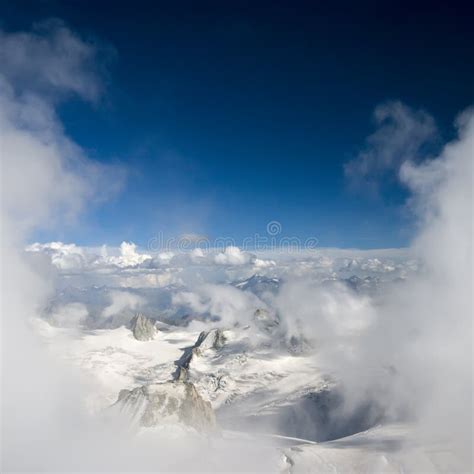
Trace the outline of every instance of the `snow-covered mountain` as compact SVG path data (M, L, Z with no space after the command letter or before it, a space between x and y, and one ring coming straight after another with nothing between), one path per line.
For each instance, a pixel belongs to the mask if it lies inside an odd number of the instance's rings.
M114 286L98 285L85 279L83 286L70 285L70 270L59 270L63 282L35 325L52 353L76 367L90 383L85 399L92 414L123 417L141 433L173 432L173 436L212 436L232 443L252 440L275 454L274 470L282 472L414 472L420 467L447 472L456 460L450 454L434 455L432 441L419 441L409 404L398 406L383 404L383 398L398 382L397 368L380 359L370 366L358 365L358 374L345 372L347 354L360 358L360 347L353 345L372 325L380 294L417 271L411 260L374 258L319 257L280 262L254 273L252 259L238 259L235 253L212 264L203 256L189 268L172 267L172 258L162 262L169 274L180 275L180 283L156 286L117 286L127 269L114 270ZM354 388L369 380L373 391L362 396L348 392L345 385L349 378ZM149 274L149 259L135 259L133 272ZM175 260L183 264L185 257Z

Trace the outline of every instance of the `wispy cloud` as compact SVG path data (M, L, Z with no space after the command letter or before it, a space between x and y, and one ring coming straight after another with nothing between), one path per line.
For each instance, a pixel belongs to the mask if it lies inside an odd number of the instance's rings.
M66 135L56 112L56 102L66 94L72 93L89 100L97 98L101 90L100 78L90 68L95 56L93 47L82 40L61 23L53 22L45 25L36 33L12 33L0 32L2 70L0 74L0 125L2 129L2 158L1 175L3 191L2 202L3 212L25 230L37 226L44 226L61 219L70 220L80 212L85 203L107 198L121 188L125 175L124 167L117 166L107 166L89 159L81 148ZM42 91L46 86L50 89L49 94Z
M51 19L36 24L32 32L17 32L11 33L0 30L0 61L2 65L2 73L9 83L18 91L26 91L38 93L51 99L58 99L70 94L74 94L88 101L97 101L100 97L104 90L104 65L106 58L111 58L114 54L113 48L105 43L82 38L67 27L65 23L58 19Z
M400 102L396 101L382 104L376 107L374 114L374 118L376 129L366 140L365 146L354 159L345 164L344 171L350 185L359 190L364 190L372 194L378 194L383 186L383 180L391 176L396 176L404 162L417 162L426 155L426 147L434 143L437 137L437 128L434 120L429 114L422 110L415 110Z

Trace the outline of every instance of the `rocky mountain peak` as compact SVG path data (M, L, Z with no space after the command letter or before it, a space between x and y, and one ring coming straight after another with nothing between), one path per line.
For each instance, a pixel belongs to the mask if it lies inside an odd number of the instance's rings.
M204 351L208 349L213 349L218 350L222 348L225 344L226 340L224 333L221 329L213 329L209 331L205 331L201 332L196 342L194 347L199 349L200 351Z
M200 432L207 432L215 430L217 426L215 415L210 403L202 398L192 383L169 382L151 384L138 387L132 390L122 390L115 405L124 413L143 427L153 427L170 424L181 424L195 429Z
M144 341L148 341L153 339L158 331L156 327L155 322L151 319L139 313L140 314L135 315L130 322L130 326L134 336L136 340Z

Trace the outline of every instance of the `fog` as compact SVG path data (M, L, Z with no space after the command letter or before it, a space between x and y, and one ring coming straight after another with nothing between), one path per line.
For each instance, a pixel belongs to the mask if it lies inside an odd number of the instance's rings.
M422 271L415 277L393 285L376 301L353 294L341 285L325 290L311 283L294 281L283 288L277 300L277 305L287 320L303 324L305 333L314 333L320 346L318 360L328 373L338 374L344 389L344 416L368 400L375 400L389 418L397 419L408 414L417 422L418 434L426 441L426 437L447 439L467 466L471 466L472 445L472 167L474 144L474 114L470 108L457 117L458 138L445 145L440 155L417 163L408 156L395 167L398 176L411 192L409 206L418 218L418 233L412 244L412 253L422 262ZM416 133L415 113L408 110L405 129L409 136L402 139L398 136L396 146L402 141L409 151L420 146L419 137L426 133L427 114L421 114L421 133ZM377 150L385 146L387 156L392 154L393 137L382 143L377 133ZM371 151L360 155L364 177L369 171ZM395 110L397 122L404 121L398 106ZM386 159L386 164L393 168L394 162ZM409 144L412 134L415 144Z

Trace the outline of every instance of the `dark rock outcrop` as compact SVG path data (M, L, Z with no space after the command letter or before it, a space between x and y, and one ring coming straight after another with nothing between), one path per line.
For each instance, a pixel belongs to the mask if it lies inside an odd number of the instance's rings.
M222 329L213 329L209 331L202 331L199 335L197 340L193 346L187 347L179 360L175 363L177 368L174 374L174 380L179 381L187 381L190 365L194 357L202 355L206 351L210 349L217 350L221 349L225 345L226 339Z
M170 424L181 424L195 429L201 432L207 432L215 430L217 426L215 414L210 403L202 398L192 383L165 382L141 386L131 390L122 390L115 405L124 413L143 427L152 427Z
M262 331L267 333L272 334L279 328L280 322L277 316L271 313L267 310L263 308L260 308L255 311L253 318L258 329Z
M249 291L253 293L259 297L268 293L276 295L278 293L280 286L280 280L276 278L269 278L265 276L254 274L253 276L245 280L234 283L235 287L236 287L243 291Z
M209 331L205 331L201 332L196 342L194 347L199 349L200 353L208 349L212 349L219 350L225 345L226 339L222 330L220 329L213 329Z
M148 341L153 339L158 331L154 321L141 314L136 314L130 322L130 327L134 335L135 339L142 341Z
M290 353L294 355L298 355L305 354L311 352L314 348L313 343L302 335L292 335L287 341L287 348Z

